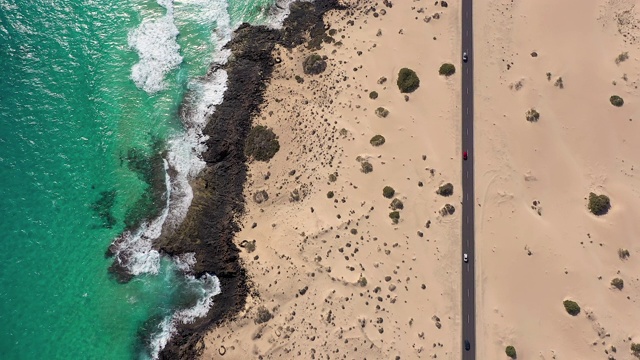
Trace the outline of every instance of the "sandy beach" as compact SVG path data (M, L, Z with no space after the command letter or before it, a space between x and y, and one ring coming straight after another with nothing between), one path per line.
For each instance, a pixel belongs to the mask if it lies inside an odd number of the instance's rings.
M280 150L269 162L252 161L244 193L248 209L242 221L244 227L235 239L253 288L243 312L234 320L214 329L205 338L204 359L289 358L295 356L315 358L456 358L460 347L459 300L459 213L440 215L445 204L459 206L459 76L444 77L437 73L442 62L458 63L458 8L453 3L446 7L429 1L395 2L390 6L354 0L351 10L329 12L324 19L333 42L324 43L316 52L303 45L293 49L275 48L274 57L283 59L275 68L259 115L254 118L254 125L268 126L279 136ZM405 67L415 70L420 80L420 87L412 93L402 94L395 83L400 69ZM327 57L327 69L319 75L305 75L302 63L312 53ZM435 193L445 183L453 184L453 195L444 197ZM398 210L400 218L396 225L389 216L393 199ZM381 146L372 146L369 139L381 134L386 140ZM383 196L385 185L394 188L394 195ZM385 118L375 113L379 106L389 111ZM373 171L363 172L363 163L370 163ZM379 95L374 100L369 96L373 90Z
M475 78L476 209L478 357L488 359L505 358L505 346L515 346L519 359L631 359L630 342L640 342L638 241L640 201L637 168L640 155L637 85L640 75L638 38L640 34L637 1L530 1L490 0L474 7ZM612 207L606 215L595 216L586 208L589 192L608 195ZM576 316L568 315L562 303L568 299L578 303L582 311ZM525 113L533 108L540 114L537 121L527 122ZM624 98L623 107L615 107L609 101L612 94ZM622 278L624 285L620 291L610 284L613 278ZM629 257L625 260L619 257L618 249L628 249ZM617 62L616 57L626 52L629 58Z

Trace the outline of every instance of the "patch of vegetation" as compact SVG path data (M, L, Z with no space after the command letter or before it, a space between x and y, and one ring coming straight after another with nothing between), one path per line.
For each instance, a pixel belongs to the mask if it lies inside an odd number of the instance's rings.
M400 213L398 211L394 211L389 213L389 216L392 220L394 224L397 224L399 221L400 217Z
M303 83L304 81L304 80L301 76L297 75L295 75L295 80L299 83Z
M259 324L264 323L268 321L273 317L269 310L265 307L264 306L260 306L257 310L257 314L255 320L253 321L257 324Z
M312 75L316 75L321 73L326 70L327 64L323 57L315 53L310 55L304 60L303 65L303 69L305 74Z
M617 64L623 62L629 58L628 52L623 52L616 57L615 62Z
M447 77L452 75L454 74L456 70L454 65L450 63L443 63L439 69L439 74Z
M280 147L277 137L273 131L265 126L261 125L257 125L252 128L247 138L245 148L245 153L247 156L259 161L268 161L277 153Z
M365 174L369 173L373 171L373 167L371 163L367 161L363 161L361 164L361 172L365 173Z
M640 357L640 343L631 343L630 349L634 356Z
M558 87L558 88L562 89L564 88L563 81L562 77L557 77L559 78L555 81L554 86Z
M398 198L394 198L391 203L390 206L393 210L400 210L404 208L403 202L399 199Z
M385 138L381 135L376 135L372 137L370 141L371 145L376 146L380 146L384 144L385 142Z
M619 290L622 290L624 286L624 281L620 278L615 278L611 280L611 285Z
M255 240L249 241L245 240L241 243L241 247L245 248L248 253L251 253L255 251L256 247L256 242Z
M330 176L328 177L330 182L335 182L337 179L337 174L333 173L328 175Z
M371 91L369 94L369 98L372 99L377 99L378 97L378 93L375 91Z
M618 254L619 258L623 260L627 259L630 255L630 254L629 250L621 248L618 249Z
M330 199L334 197L334 193L333 191L329 191L327 194L327 198L329 198Z
M269 197L267 192L265 191L267 190L261 190L255 193L254 192L253 199L254 201L259 204L263 202L268 200Z
M367 279L363 276L362 276L358 279L357 283L362 287L366 286L368 282L367 283Z
M575 302L571 300L564 300L563 303L565 309L570 315L575 316L579 314L581 310L580 306Z
M339 134L344 137L346 137L348 134L348 130L344 128L342 128L339 130Z
M406 68L402 68L399 72L397 82L398 87L402 93L410 93L416 90L420 86L420 81L417 75L413 70Z
M617 107L619 107L623 106L624 102L624 101L621 97L617 95L614 95L610 97L610 100L611 104Z
M526 120L530 122L536 122L539 120L540 116L539 112L532 108L526 112Z
M548 81L550 81L552 76L552 73L548 72L547 71L546 76Z
M382 107L378 107L375 111L375 113L378 117L385 118L389 115L389 111L386 109Z
M453 193L453 186L451 183L447 183L442 185L441 185L436 192L438 195L445 196L451 196Z
M350 231L350 232L352 235L356 235L358 232L356 228L352 228Z
M449 204L446 204L439 210L439 214L444 217L445 216L451 215L455 213L455 208L453 205Z
M383 189L383 195L384 197L389 199L393 197L395 193L395 191L392 187L388 186L385 186Z
M611 206L609 197L605 195L596 195L595 193L591 192L589 195L588 209L595 215L602 215L607 213Z
M517 358L517 354L515 348L512 346L510 345L506 347L505 352L507 356L513 359L515 359Z

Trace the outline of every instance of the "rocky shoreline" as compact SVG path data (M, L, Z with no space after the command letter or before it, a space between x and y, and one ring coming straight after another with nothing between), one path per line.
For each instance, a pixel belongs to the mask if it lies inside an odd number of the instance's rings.
M289 49L307 42L318 44L327 38L323 15L330 9L346 8L336 0L320 0L315 2L296 2L291 5L289 15L279 30L261 26L242 25L235 31L233 39L225 46L233 52L228 62L222 67L228 73L228 86L222 103L217 106L204 131L209 138L206 143L208 149L203 155L206 167L192 184L194 197L185 220L173 233L160 238L153 246L162 253L171 256L195 252L197 261L193 270L195 276L200 277L207 273L216 275L220 281L221 293L214 298L214 303L206 317L200 318L190 324L180 324L177 332L160 354L160 359L193 359L198 357L204 348L203 335L209 329L233 317L243 309L249 289L246 273L239 259L239 250L234 241L235 234L240 230L240 221L244 211L243 187L247 177L247 168L244 147L253 119L264 100L263 95L275 65L279 60L271 55L276 44ZM209 75L219 68L211 68Z

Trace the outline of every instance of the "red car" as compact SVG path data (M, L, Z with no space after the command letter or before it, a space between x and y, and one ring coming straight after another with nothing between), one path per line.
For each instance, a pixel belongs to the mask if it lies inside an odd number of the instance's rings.
M468 159L468 156L467 151L464 151L463 154L463 159L466 160Z

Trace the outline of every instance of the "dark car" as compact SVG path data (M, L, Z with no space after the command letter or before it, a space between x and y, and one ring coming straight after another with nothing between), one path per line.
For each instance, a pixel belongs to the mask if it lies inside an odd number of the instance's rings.
M469 351L471 347L471 345L469 341L465 339L464 344L465 350Z
M463 52L463 56L462 57L464 62L467 62L468 61L468 57L467 52Z
M464 151L463 154L463 159L466 160L468 159L468 155L467 151Z

